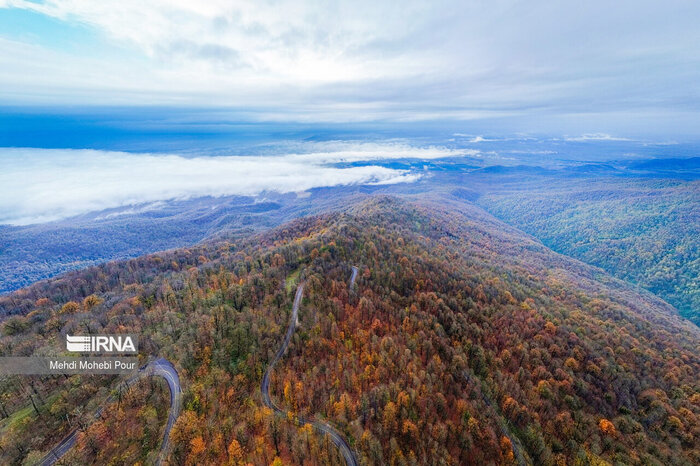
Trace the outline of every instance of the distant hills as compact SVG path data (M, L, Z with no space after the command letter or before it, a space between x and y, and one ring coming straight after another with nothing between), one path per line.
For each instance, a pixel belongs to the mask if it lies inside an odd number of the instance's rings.
M476 203L510 224L536 237L555 250L600 267L618 277L652 291L678 308L683 315L698 323L700 310L700 251L697 213L700 209L700 157L656 159L627 159L598 162L552 160L549 164L524 164L523 160L507 165L486 165L474 158L435 159L427 162L408 159L371 162L421 173L422 179L408 184L352 186L315 189L297 194L264 193L254 197L201 198L184 201L167 201L93 213L57 222L19 227L0 226L0 293L8 292L66 271L168 249L187 246L218 237L238 238L267 229L301 216L339 210L350 203L374 194L396 195L411 200L431 195L453 196L468 204Z
M570 179L551 177L530 178L504 183L479 197L478 203L496 216L542 240L544 244L557 251L600 267L618 277L640 286L656 294L678 308L681 314L700 325L700 181L688 181L675 179L609 177ZM650 167L658 164L649 162Z

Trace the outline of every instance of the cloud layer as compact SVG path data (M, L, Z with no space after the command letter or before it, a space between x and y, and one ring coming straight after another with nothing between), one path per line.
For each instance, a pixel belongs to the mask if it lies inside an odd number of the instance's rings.
M461 0L382 2L366 0L194 1L180 0L0 0L0 6L28 15L20 32L0 34L0 97L9 102L129 104L208 105L255 109L259 118L328 121L392 119L404 121L443 118L469 119L537 115L541 118L559 114L578 121L581 114L594 114L597 122L612 117L624 122L632 116L647 115L652 122L679 117L696 122L700 100L700 34L700 2L689 0L666 2L639 0L568 2L502 0L465 2ZM48 26L36 18L52 18Z
M0 149L2 168L0 172L0 224L19 225L51 221L93 211L173 199L185 199L203 196L255 195L268 190L283 193L304 191L312 188L356 184L388 184L415 181L419 175L405 171L367 164L342 168L332 165L338 162L355 162L401 158L417 158L422 159L460 156L466 152L436 147L418 148L403 144L359 144L340 142L335 145L328 143L313 145L316 149L323 148L323 152L252 157L246 156L190 157L88 150L40 149Z

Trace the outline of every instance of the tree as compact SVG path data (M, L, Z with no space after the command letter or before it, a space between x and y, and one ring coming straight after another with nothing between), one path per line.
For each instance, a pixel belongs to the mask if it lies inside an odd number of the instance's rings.
M192 439L190 443L190 454L195 458L199 456L206 449L206 445L201 435Z
M69 301L62 306L60 312L62 314L72 314L76 312L80 309L80 307L78 303L74 301Z
M605 434L611 436L615 436L616 434L616 430L614 424L608 420L604 418L601 418L598 424L601 431Z
M237 466L244 464L244 452L239 442L234 438L229 445L227 450L229 457L229 464Z
M503 455L508 463L514 463L514 455L513 451L512 444L509 438L505 436L502 436L500 442L501 451Z
M82 305L83 304L84 311L89 311L103 302L103 299L94 294L92 294L84 298Z

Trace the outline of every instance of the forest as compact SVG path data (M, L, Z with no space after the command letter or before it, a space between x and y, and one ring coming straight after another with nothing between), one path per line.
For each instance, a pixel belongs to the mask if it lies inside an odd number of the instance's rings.
M591 267L558 254L474 206L445 197L413 203L393 197L376 195L341 212L303 218L248 238L213 241L197 246L105 264L36 284L0 298L0 355L45 355L60 348L63 334L76 332L139 334L141 360L155 354L176 364L183 386L183 409L173 429L168 461L173 464L343 464L334 444L308 427L297 428L295 416L326 421L341 431L363 465L456 464L700 464L700 330L659 299ZM141 382L92 423L87 419L118 385L114 376L4 378L0 408L0 463L31 464L64 436L71 426L81 425L80 441L70 454L74 460L130 464L151 459L165 419L167 390L157 383ZM283 419L261 402L260 381L287 328L296 286L305 283L298 325L288 350L272 374L271 394L275 402L294 414ZM354 290L347 289L352 265L360 270Z
M700 181L687 181L676 179L613 178L577 178L559 179L550 176L545 183L534 179L510 183L479 198L479 204L496 216L543 241L545 245L556 251L600 267L617 277L638 285L652 292L676 307L683 316L700 325Z

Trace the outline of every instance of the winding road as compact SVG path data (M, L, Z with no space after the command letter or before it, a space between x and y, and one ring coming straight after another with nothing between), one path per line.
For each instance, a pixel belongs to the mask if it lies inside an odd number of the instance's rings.
M358 268L356 266L352 266L352 273L350 281L349 288L351 290L353 289L357 276L358 272Z
M181 405L181 388L178 374L172 363L163 358L158 358L139 369L138 373L129 378L124 382L128 385L145 377L161 377L167 382L170 393L170 406L169 415L160 449L159 456L156 464L160 465L167 451L169 444L169 436L172 428L179 414ZM65 455L76 442L79 429L75 428L38 463L40 466L49 466L53 465ZM105 405L115 401L116 395L111 395L99 409L94 413L94 420L98 419L101 415Z
M283 343L270 363L263 377L261 385L261 392L264 405L277 413L286 417L290 417L288 412L275 405L270 396L270 378L274 366L283 356L290 342L297 323L298 311L303 295L304 284L302 281L297 288L291 315L290 322L285 335ZM345 439L340 432L328 424L320 421L309 420L297 415L297 422L299 426L310 425L318 432L329 436L339 450L346 462L347 466L357 466L358 462L354 453ZM353 265L353 274L350 284L350 288L352 288L358 270Z
M168 450L170 432L181 410L181 387L178 374L172 363L163 358L158 358L139 369L138 373L123 382L128 385L145 377L161 377L167 382L170 393L170 408L158 459L156 464L160 465ZM298 311L303 296L304 282L297 286L290 322L284 337L283 343L268 366L261 383L261 391L263 403L277 413L288 417L288 412L275 405L271 398L269 389L271 375L274 365L282 358L288 347L298 321ZM345 439L339 431L325 422L309 420L298 415L297 420L298 425L311 425L316 431L329 437L339 450L348 466L357 466L358 462L354 453ZM61 442L51 449L38 464L42 466L52 466L57 462L74 446L79 432L79 428L74 428ZM112 394L94 414L94 420L98 419L101 415L105 406L117 398ZM357 267L352 266L352 273L349 286L351 290L354 286L358 272Z
M527 466L533 464L526 455L518 437L513 434L507 424L496 405L483 389L481 381L477 376L465 371L463 374L468 384L474 384L478 385L482 400L487 407L493 411L496 416L496 420L502 432L502 434L510 440L514 457L519 466Z

